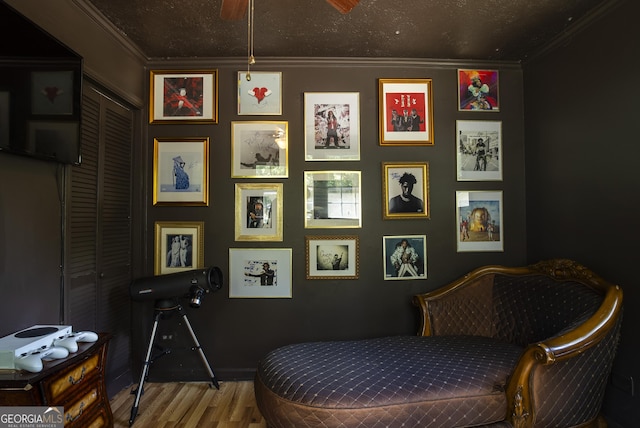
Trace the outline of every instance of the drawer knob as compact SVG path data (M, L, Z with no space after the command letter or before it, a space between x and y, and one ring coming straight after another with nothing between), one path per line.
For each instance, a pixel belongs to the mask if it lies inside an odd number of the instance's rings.
M86 367L84 366L83 365L80 377L76 380L71 375L69 378L69 383L73 385L76 385L82 381L85 375L86 371Z
M82 414L84 409L85 403L83 402L81 402L79 406L78 414L75 417L70 414L72 413L67 413L66 418L67 422L72 422L79 418Z

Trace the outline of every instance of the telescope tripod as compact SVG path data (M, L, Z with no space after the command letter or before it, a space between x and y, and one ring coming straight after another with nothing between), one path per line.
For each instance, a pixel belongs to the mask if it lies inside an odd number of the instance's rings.
M138 386L132 393L136 395L131 411L129 426L132 426L137 415L139 405L141 396L144 392L143 386L148 374L150 366L153 362L151 355L154 345L159 322L166 313L176 312L180 314L191 336L195 346L193 349L197 350L211 380L211 386L220 389L219 384L195 334L187 317L184 308L173 298L168 300L160 300L156 301L155 308L154 322ZM165 350L160 356L170 352Z

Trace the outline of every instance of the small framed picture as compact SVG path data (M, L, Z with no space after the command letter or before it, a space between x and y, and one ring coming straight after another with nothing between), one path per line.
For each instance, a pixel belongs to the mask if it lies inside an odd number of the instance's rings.
M292 249L261 249L229 248L229 298L292 298Z
M349 161L360 160L360 154L359 93L304 93L305 150L305 161Z
M499 71L493 70L458 69L458 89L459 111L475 111L496 112L500 112L499 97Z
M284 121L233 121L231 125L231 156L232 160L231 171L232 178L288 178L288 122Z
M218 123L218 77L217 70L196 70L192 71L170 70L157 71L151 70L150 75L150 94L149 123L168 123L177 122L200 123Z
M155 275L169 274L204 267L204 222L155 222L155 246L154 250L155 268Z
M153 205L208 206L209 150L209 137L188 137L184 138L154 138L153 189Z
M427 266L426 235L399 235L397 236L383 236L383 254L384 280L398 280L427 279Z
M504 251L504 245L503 212L502 207L502 191L456 191L457 240L457 252L483 251Z
M304 195L305 211L305 228L362 228L361 181L361 171L304 171L305 191Z
M456 124L457 146L457 181L502 181L502 121L479 121L457 120Z
M306 236L306 279L358 279L359 275L359 236Z
M70 70L64 71L35 71L31 73L31 113L35 115L72 115L74 112L74 71Z
M393 145L397 146L414 145L434 145L432 79L379 79L379 121L380 145Z
M283 241L283 183L249 184L235 183L235 204L236 208L235 231L235 241Z
M384 181L383 192L384 208L383 206L383 219L403 219L430 218L429 181L429 164L425 162L410 162L400 163L382 162L382 176Z
M237 115L282 115L282 72L273 72L255 71L249 73L250 80L246 80L248 74L245 70L238 72L238 96Z

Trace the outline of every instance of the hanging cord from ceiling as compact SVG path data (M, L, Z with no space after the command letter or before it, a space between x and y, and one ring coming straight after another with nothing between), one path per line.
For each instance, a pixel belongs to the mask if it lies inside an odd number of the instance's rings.
M249 10L247 14L247 23L248 53L248 61L246 77L247 81L251 81L250 70L250 66L255 64L254 49L254 0L249 0Z

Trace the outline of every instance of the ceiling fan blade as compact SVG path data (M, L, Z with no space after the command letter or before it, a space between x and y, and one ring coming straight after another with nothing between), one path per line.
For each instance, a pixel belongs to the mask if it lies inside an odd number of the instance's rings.
M344 14L345 14L351 11L359 2L359 0L327 0L327 2L337 9L339 11Z
M221 19L226 20L239 20L243 18L247 10L248 0L222 0L220 15Z

